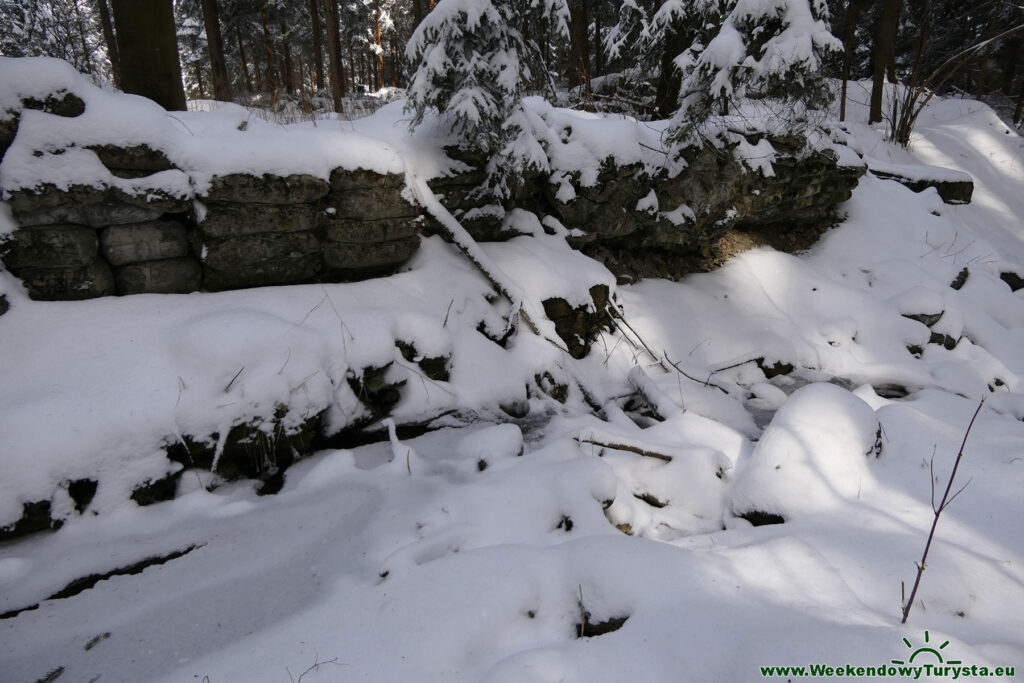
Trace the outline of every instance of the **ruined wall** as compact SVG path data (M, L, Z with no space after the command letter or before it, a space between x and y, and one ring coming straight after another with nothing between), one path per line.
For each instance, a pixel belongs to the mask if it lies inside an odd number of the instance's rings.
M336 168L327 181L307 175L288 176L232 174L214 177L207 192L193 197L160 188L157 174L179 173L161 152L147 147L121 148L92 149L115 177L140 181L152 180L135 193L116 187L75 186L59 189L50 184L9 193L8 201L19 228L0 247L0 257L11 272L22 279L34 299L82 299L116 294L181 293L320 281L359 279L385 273L404 263L417 247L418 209L402 198L403 179L397 176Z
M8 188L5 196L19 229L0 241L0 258L7 269L23 281L33 299L64 300L144 293L181 293L288 284L356 280L394 272L417 250L420 234L438 227L406 198L403 176L337 166L326 178L303 173L257 175L231 171L196 180L197 169L182 170L159 143L113 144L95 136L84 143L64 142L55 147L42 140L22 144L18 152L41 168L33 185ZM760 169L745 165L727 144L684 150L682 170L675 173L605 159L595 182L583 184L578 173L553 183L549 174L528 173L500 206L476 191L484 180L484 161L449 151L471 170L431 180L430 186L479 241L506 239L517 234L503 219L513 207L552 217L572 231L570 244L604 263L624 282L647 276L676 277L715 266L733 252L762 242L789 249L805 246L834 221L833 207L847 199L864 171L863 164L841 164L832 150L807 152L802 140L763 139L773 159ZM0 112L0 154L18 140L18 122L24 112L36 110L71 119L83 115L86 104L71 92L56 92L44 98L24 99L20 109ZM93 183L60 184L62 164L96 164Z

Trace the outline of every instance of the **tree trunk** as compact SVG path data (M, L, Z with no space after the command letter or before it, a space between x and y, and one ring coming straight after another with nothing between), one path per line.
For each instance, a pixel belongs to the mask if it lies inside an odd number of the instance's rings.
M198 60L193 63L194 75L198 90L198 95L199 99L206 99L206 94L204 88L203 82L202 65ZM193 42L193 49L196 53L198 50L197 41L194 37Z
M379 91L383 86L384 60L384 54L382 38L381 10L379 0L375 5L373 14L374 30L375 55L374 66L374 81L375 89Z
M292 94L295 90L293 74L293 68L291 55L290 44L285 26L283 20L280 25L281 35L281 43L283 55L283 65L282 65L284 85L288 94Z
M237 42L240 58L242 72L247 92L254 92L253 88L253 84L245 51L240 32L236 30L235 34Z
M398 53L394 34L392 34L389 41L390 49L391 73L391 87L398 87Z
M415 30L423 20L424 16L422 0L412 0L413 30Z
M1001 88L1004 93L1009 97L1011 94L1013 84L1016 78L1018 63L1021 54L1022 40L1015 40L1008 45L1007 58L1003 72L1003 82Z
M101 25L109 60L111 64L111 70L114 87L121 88L120 61L110 11L108 6L106 0L97 0L96 4L100 18Z
M595 25L593 50L594 54L594 76L599 77L603 74L603 66L602 62L604 53L601 36L601 31L602 27L601 20L601 3L599 2L594 8L594 21Z
M323 89L325 84L323 56L323 51L319 13L319 4L317 0L310 0L310 11L312 27L312 34L315 70L315 87L317 91Z
M660 117L669 118L676 111L679 100L681 84L681 75L675 64L675 57L686 49L684 33L675 27L668 27L665 32L665 43L662 55L659 78L657 84L655 106Z
M1024 115L1024 78L1022 78L1020 89L1017 99L1013 122L1019 125L1021 122Z
M202 8L212 75L214 99L221 101L231 101L231 96L230 80L228 75L224 53L222 35L220 30L217 0L202 0Z
M83 61L83 66L82 71L88 74L92 73L91 51L88 46L87 37L87 33L84 25L84 21L79 4L75 2L74 7L75 21L81 48Z
M980 100L988 89L991 57L994 51L993 46L988 46L978 55L979 63L976 98ZM989 18L981 38L982 41L992 39L999 31L998 24L1003 3L1004 2L993 2L990 8Z
M121 69L122 88L126 92L150 98L168 110L186 110L186 104L177 47L172 0L112 0L112 5Z
M340 37L336 0L324 0L324 12L327 31L332 98L335 111L339 113L343 111L342 99L345 89L344 75L342 68Z
M882 107L886 74L895 57L895 46L898 35L899 21L902 0L884 0L883 8L878 31L875 40L872 57L873 63L873 80L870 104L869 123L875 123L883 120Z
M582 94L586 97L590 97L589 20L589 0L573 0L569 3L570 15L569 28L570 32L568 85L570 89L582 86Z
M268 13L265 8L261 12L266 61L266 74L265 89L272 94L277 88L277 81L275 73L273 49L273 41L270 33Z
M840 104L840 121L845 121L846 115L848 84L851 74L853 54L856 48L856 25L859 19L861 11L860 0L848 0L846 24L844 36L844 55Z

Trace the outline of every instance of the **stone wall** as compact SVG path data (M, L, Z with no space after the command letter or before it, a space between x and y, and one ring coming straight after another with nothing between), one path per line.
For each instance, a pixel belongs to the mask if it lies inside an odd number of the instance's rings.
M209 191L195 202L150 188L144 196L130 195L110 189L81 186L60 190L52 186L11 193L8 201L19 227L0 247L0 256L7 268L24 282L32 298L43 300L89 298L114 294L173 293L364 278L385 273L404 263L417 247L418 209L403 199L401 177L336 168L328 182L308 175L283 176L232 174L213 178ZM114 167L109 159L133 157L127 150L114 150L119 153L101 157L113 173L172 170Z
M771 244L781 249L795 250L809 245L824 229L836 222L835 207L849 198L865 170L864 164L842 165L832 150L806 151L803 139L767 138L773 156L770 174L747 167L731 152L736 143L686 149L682 151L684 169L671 176L663 168L653 172L640 164L618 165L606 158L594 183L582 186L578 174L569 179L574 199L564 201L559 198L560 187L543 174L529 174L500 205L473 192L483 177L479 172L434 179L429 185L478 241L507 239L517 234L503 228L502 217L514 207L557 218L563 226L584 233L569 238L570 244L605 264L623 282L649 276L677 278L688 273L713 268L735 252L737 245ZM452 148L448 154L469 165L482 165L482 161ZM737 232L749 235L750 239L734 239ZM746 141L756 146L761 138Z
M86 152L106 170L109 180L90 185L61 186L46 179L30 188L16 188L5 195L19 228L0 244L2 264L23 281L33 299L81 299L117 294L215 291L258 286L361 279L394 272L417 250L420 234L438 226L405 198L403 176L337 167L326 178L303 174L257 176L239 172L221 174L199 183L153 144L123 146L93 142L83 149L31 149L31 155L45 161ZM834 220L833 207L849 197L865 167L840 165L833 151L806 152L803 140L766 138L773 157L770 172L748 169L733 152L736 141L683 150L683 170L673 175L638 164L618 165L606 158L595 183L583 185L577 174L554 185L546 174L527 174L500 205L476 191L484 180L483 161L452 150L448 153L471 168L467 172L430 181L431 187L478 241L514 237L502 222L507 210L518 208L555 218L574 232L570 244L606 264L623 282L646 276L674 277L715 266L736 249L762 242L789 249L804 246ZM23 101L23 107L74 118L84 112L82 101L70 93L57 93L45 99ZM19 111L0 121L0 156L17 138ZM745 141L758 146L761 138Z

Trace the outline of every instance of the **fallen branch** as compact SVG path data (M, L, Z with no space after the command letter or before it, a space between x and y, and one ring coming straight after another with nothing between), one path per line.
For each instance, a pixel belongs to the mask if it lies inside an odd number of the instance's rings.
M581 444L587 444L609 449L623 451L633 453L641 456L648 457L660 460L664 462L672 462L673 457L669 455L625 444L602 442L591 439L576 437L575 440Z
M687 373L668 357L667 352L660 356L654 352L638 332L629 323L618 309L610 303L606 309L612 322L627 341L636 348L642 348L655 364L662 368L667 373L674 371L689 380L707 387L711 386L728 395L728 390L721 386L710 381L710 376L714 374L713 371L706 380L702 380ZM627 336L625 329L629 331L636 341Z
M512 304L513 311L509 318L507 331L515 327L514 319L518 316L522 318L532 332L550 341L560 348L564 347L541 334L526 306L523 294L507 275L491 260L454 216L443 206L424 180L407 171L406 183L413 191L418 201L440 224L443 230L455 246L484 276L493 287Z

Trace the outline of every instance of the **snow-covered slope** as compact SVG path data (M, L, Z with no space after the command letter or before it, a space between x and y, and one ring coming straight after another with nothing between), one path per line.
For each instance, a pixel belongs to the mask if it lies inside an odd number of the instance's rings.
M931 189L917 195L895 182L866 177L847 206L848 220L799 257L760 249L740 255L719 271L674 282L648 281L617 290L631 328L605 334L587 359L576 361L523 329L502 349L475 330L481 320L498 330L508 305L487 302L488 284L448 243L428 238L406 273L371 282L179 296L141 296L76 303L31 303L6 273L0 284L13 308L0 318L0 506L4 519L66 479L99 475L101 487L85 516L71 513L61 531L0 546L0 680L33 681L61 668L60 680L161 681L314 681L761 681L761 667L820 664L855 668L912 664L1024 665L1024 500L1024 290L1013 292L999 274L1024 271L1024 151L1021 140L982 104L948 99L927 108L910 153L890 148L866 125L848 124L853 147L883 163L927 163L969 173L977 183L972 205L948 206ZM160 440L179 431L214 429L256 407L357 410L345 371L390 360L405 385L396 420L455 412L424 436L317 454L292 466L278 495L257 498L250 482L224 484L209 492L210 473L183 476L178 500L142 508L124 499L131 482L167 468ZM573 282L601 267L569 251L561 237L537 235L483 248L529 297L554 288L571 297ZM971 415L986 396L956 481L970 484L942 516L909 625L899 626L901 582L909 589L933 517L930 476L941 494ZM450 381L430 381L402 362L393 342L414 338L422 355L452 355ZM117 573L70 597L49 599L78 577L107 574L149 558L165 558L137 574ZM661 368L635 340L636 336L693 378ZM538 391L542 384L568 386L564 405ZM513 421L498 406L528 403L529 415ZM618 629L578 639L580 622ZM759 366L794 365L794 371L768 379ZM742 516L786 521L756 528ZM598 418L581 391L604 406Z

